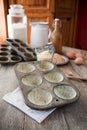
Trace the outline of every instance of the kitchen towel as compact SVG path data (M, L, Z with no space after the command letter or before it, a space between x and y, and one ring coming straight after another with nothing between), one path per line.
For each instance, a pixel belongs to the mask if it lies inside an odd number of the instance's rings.
M18 89L17 87L14 91L7 94L3 97L4 100L14 106L19 109L30 117L35 120L39 123L40 123L46 119L56 108L48 110L40 111L41 110L36 110L32 109L25 104L25 101L21 90L19 86Z

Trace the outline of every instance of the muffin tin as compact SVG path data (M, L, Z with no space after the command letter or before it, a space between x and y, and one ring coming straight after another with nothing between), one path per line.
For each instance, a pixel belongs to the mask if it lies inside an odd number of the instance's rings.
M53 108L56 107L60 107L74 102L78 100L80 95L78 90L68 79L60 70L57 66L50 62L46 61L34 61L32 62L26 62L17 63L15 66L15 72L18 78L20 85L25 101L26 104L30 107L34 109L42 110L47 109ZM52 69L49 69L50 68ZM24 71L21 71L22 70Z
M16 52L12 49L11 48L10 46L5 44L1 44L0 47L0 64L4 64L5 65L10 64L14 64L18 62L22 61L22 57L18 56Z
M36 57L36 53L35 53L34 49L33 49L30 47L25 43L24 42L17 39L11 39L7 38L6 41L6 43L12 47L12 49L16 51L18 55L20 55L23 59L25 61L33 61L37 59Z

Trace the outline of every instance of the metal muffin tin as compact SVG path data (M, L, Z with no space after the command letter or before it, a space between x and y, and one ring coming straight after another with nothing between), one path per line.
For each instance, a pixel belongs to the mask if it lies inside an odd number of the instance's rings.
M36 53L35 53L34 49L33 49L30 47L25 43L24 42L17 39L10 39L8 38L4 41L6 41L6 43L12 47L12 49L16 51L18 55L20 55L22 57L24 61L33 61L37 59L36 57Z
M5 44L1 44L0 47L0 64L6 65L9 64L14 64L23 60L22 59L20 56L18 56L16 52L12 49L11 48L10 46Z
M26 62L17 63L15 66L15 72L18 78L20 85L25 101L26 104L30 107L34 109L43 110L52 108L56 107L60 107L74 102L78 100L80 95L78 90L68 79L59 69L59 68L50 62L47 61L35 61L31 62ZM40 63L44 65L41 66L42 68L46 66L44 64L47 62L47 63L50 68L50 65L55 66L50 70L45 69L47 70L41 71L44 69L38 69L38 66ZM50 80L49 80L44 76L48 75L49 78L50 76ZM51 82L51 77L53 80L53 82ZM29 66L29 67L30 68L26 67L26 66L30 65ZM21 71L22 69L23 66L23 72ZM29 69L30 69L30 73L28 70ZM26 72L26 68L27 68L27 70ZM46 67L47 69L47 65ZM24 70L25 68L25 72ZM34 67L31 67L32 66Z

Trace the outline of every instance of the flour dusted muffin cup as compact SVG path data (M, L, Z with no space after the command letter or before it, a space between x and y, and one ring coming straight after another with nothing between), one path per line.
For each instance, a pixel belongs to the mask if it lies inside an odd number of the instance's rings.
M50 71L54 69L54 64L48 61L39 61L36 66L39 71L45 72Z
M39 86L42 82L42 77L39 75L28 75L30 74L26 75L23 77L22 78L22 82L23 84L28 86L35 87Z
M17 63L14 68L15 70L16 75L19 81L24 75L28 74L32 74L36 69L36 68L33 63L27 62L19 62L21 63Z
M44 78L48 81L52 83L58 83L62 81L63 81L64 77L62 74L63 73L61 73L57 71L58 72L54 71L53 71L46 73L44 76Z
M18 64L16 69L18 69L16 70L22 73L30 73L34 71L35 70L35 66L33 64L29 63L21 62L22 63Z
M30 102L35 105L39 105L43 106L44 105L48 105L52 100L52 96L50 92L46 90L42 89L34 88L36 89L33 89L29 92L27 97Z
M58 85L54 88L54 92L59 98L63 99L68 100L75 98L77 94L76 95L76 90L70 85L64 84L60 84L62 85Z

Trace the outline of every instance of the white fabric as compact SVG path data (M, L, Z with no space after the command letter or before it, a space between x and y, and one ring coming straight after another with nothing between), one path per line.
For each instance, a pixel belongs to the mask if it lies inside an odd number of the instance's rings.
M49 115L56 109L54 108L55 109L41 111L32 109L25 104L25 101L22 94L20 87L18 87L18 88L14 90L14 91L7 94L3 97L4 100L9 103L16 107L22 111L30 117L35 120L39 123L40 123L44 120L47 119L45 118L49 116L47 115Z

